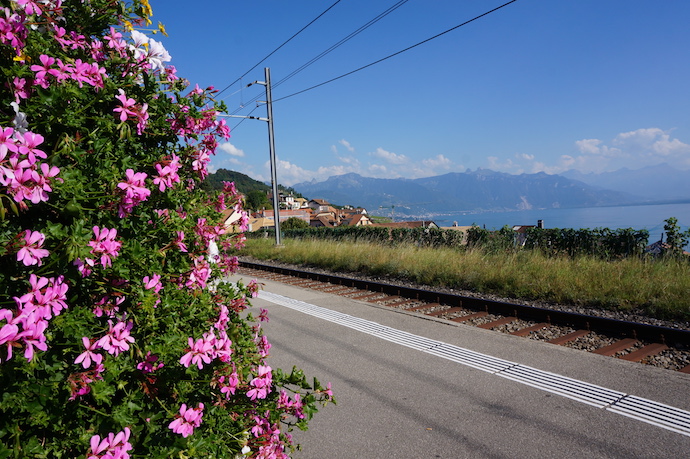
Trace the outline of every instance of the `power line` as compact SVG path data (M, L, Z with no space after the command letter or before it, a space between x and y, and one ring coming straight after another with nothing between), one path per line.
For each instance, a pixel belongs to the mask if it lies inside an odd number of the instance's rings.
M386 16L410 0L401 0L389 8L338 42L330 47L277 82L272 87L276 87L294 76L306 68L322 58L342 45Z
M511 0L493 9L475 17L458 25L406 48L376 61L326 81L289 95L274 100L273 102L277 102L311 90L327 84L355 73L391 58L410 50L459 28L496 11L508 5L517 1L518 0Z
M272 85L275 88L300 72L334 50L374 24L410 0L401 0L390 7L339 41L286 76ZM263 95L260 94L247 101L248 104L256 101ZM243 108L238 108L232 115L238 112Z
M330 6L320 14L301 29L267 55L241 76L221 90L217 95L218 96L240 80L249 73L289 42L306 29L320 18L331 9L338 4L342 0L337 0Z
M248 118L243 118L236 124L232 127L231 128L231 132L233 131ZM253 113L254 111L258 109L259 105L256 105L247 115L247 117ZM237 113L240 110L238 110L232 113L233 115Z

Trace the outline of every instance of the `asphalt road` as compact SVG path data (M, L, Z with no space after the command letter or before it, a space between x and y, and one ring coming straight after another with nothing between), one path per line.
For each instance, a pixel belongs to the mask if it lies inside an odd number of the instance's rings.
M263 326L272 346L268 364L289 371L294 365L325 383L331 381L338 404L325 406L312 420L308 432L294 431L293 435L303 448L292 456L298 459L382 458L671 458L690 457L690 433L680 433L507 378L381 338L375 333L367 333L260 298L252 300L254 306L268 308L270 321ZM454 348L461 348L516 363L521 367L539 370L624 394L690 411L690 375L659 369L457 324L428 319L340 297L263 280L266 298L274 293L384 326L388 330L440 341Z

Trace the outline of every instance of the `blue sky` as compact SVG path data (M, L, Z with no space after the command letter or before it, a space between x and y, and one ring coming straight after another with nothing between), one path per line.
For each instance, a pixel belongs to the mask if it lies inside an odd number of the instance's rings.
M592 173L664 163L690 170L690 3L686 0L519 0L497 11L395 57L321 87L280 100L416 44L505 3L501 0L411 0L283 83L276 83L394 5L397 0L342 0L318 20L218 97L237 115L266 116L265 106L256 107L255 96L264 101L262 85L241 88L254 81L264 81L264 67L271 67L278 182L288 185L350 172L378 178L415 178L485 168L511 173L560 172L571 169ZM265 0L261 2L152 0L153 18L165 24L169 37L157 36L168 50L180 76L200 85L223 89L329 7L336 0ZM267 122L246 119L238 125L211 163L213 168L235 169L263 182L270 180ZM236 126L240 119L228 119L229 126Z

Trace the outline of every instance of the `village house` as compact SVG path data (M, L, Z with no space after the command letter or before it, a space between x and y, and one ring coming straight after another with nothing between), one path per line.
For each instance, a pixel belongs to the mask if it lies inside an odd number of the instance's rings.
M262 229L273 228L275 224L273 218L270 219L262 217L253 217L249 219L248 227L247 231L250 232L258 231Z
M221 223L226 230L227 231L233 233L240 233L240 220L242 217L242 213L238 212L233 208L222 210L221 215Z
M320 212L328 212L328 210L331 206L331 205L328 201L321 199L312 199L308 201L307 206L314 210L317 214Z
M289 209L280 209L279 212L279 218L281 223L285 221L290 218L297 218L306 222L309 223L311 215L308 209L299 209L295 210ZM262 209L262 210L253 214L254 217L259 218L264 218L273 222L275 217L274 216L274 209Z
M365 214L358 213L356 214L346 214L346 217L342 221L340 226L369 226L374 224Z

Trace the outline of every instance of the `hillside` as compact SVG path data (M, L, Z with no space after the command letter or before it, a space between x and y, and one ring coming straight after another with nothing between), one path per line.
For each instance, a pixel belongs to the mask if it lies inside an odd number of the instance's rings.
M643 199L626 193L597 188L578 181L559 176L542 173L514 175L482 169L478 170L417 179L379 179L363 177L353 173L332 177L322 182L299 183L293 187L299 192L312 198L317 198L364 207L373 211L381 207L395 206L395 214L416 215L457 210L480 211L524 210L529 209L587 207L629 204Z
M229 182L234 182L237 190L246 195L253 191L259 191L267 193L271 191L271 186L263 182L254 179L242 173L221 168L214 173L208 175L208 176L201 186L205 191L209 192L222 190L224 181ZM286 187L279 184L278 188L281 193L291 194L296 197L303 197L298 193L291 187Z

